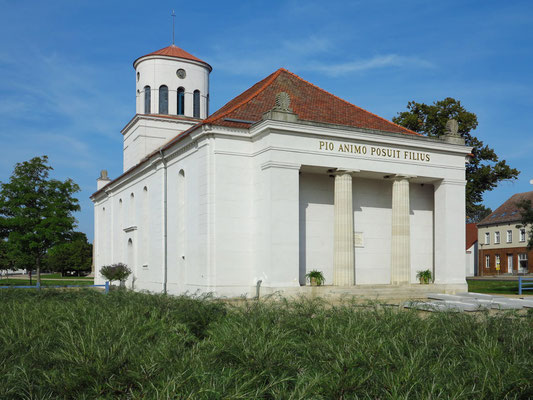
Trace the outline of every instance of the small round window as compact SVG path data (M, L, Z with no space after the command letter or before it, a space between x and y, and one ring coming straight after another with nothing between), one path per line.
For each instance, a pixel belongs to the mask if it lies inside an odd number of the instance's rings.
M137 72L137 83L140 79L140 72Z
M181 79L184 79L186 77L186 73L184 69L178 69L176 72L177 77Z

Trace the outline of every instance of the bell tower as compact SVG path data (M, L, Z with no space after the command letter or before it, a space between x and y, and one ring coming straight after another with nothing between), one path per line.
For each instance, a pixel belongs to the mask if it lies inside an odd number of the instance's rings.
M173 44L172 45L138 58L134 63L136 83L136 114L169 115L191 117L189 118L205 119L208 115L209 89L209 75L212 69L210 65Z
M125 171L136 165L145 157L184 131L199 123L209 115L209 76L212 66L173 44L138 58L133 62L136 84L136 115L122 130L124 141L124 158L123 167Z

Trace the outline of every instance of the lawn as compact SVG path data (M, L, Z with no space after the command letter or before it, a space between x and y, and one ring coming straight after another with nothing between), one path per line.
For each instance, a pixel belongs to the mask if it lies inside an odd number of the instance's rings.
M83 280L92 280L93 278L94 277L82 276L62 276L61 273L49 273L45 274L42 274L42 277L48 279L64 279Z
M533 315L508 312L467 314L463 313L425 313L371 304L362 305L346 301L335 306L319 300L308 301L248 302L232 305L203 298L176 297L119 291L112 291L107 295L94 291L59 291L1 290L0 295L2 317L0 325L0 398L107 399L430 399L523 399L533 397L533 359L531 355Z
M47 279L41 281L41 286L60 285L93 285L94 280L91 278L89 279L67 280L51 280ZM30 286L30 279L22 279L4 278L0 280L0 286ZM32 281L32 285L35 286L37 281L36 277L33 277Z
M500 281L478 280L471 280L467 279L468 287L469 292L485 293L490 294L518 294L518 281ZM524 295L533 295L533 290L522 291ZM532 281L527 283L533 283Z

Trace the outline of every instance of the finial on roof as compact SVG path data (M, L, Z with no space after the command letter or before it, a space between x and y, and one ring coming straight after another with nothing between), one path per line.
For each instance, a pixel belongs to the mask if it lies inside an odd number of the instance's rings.
M97 190L99 190L103 188L105 186L111 181L109 177L108 178L108 174L107 170L101 170L99 178L97 180Z
M280 92L276 94L275 104L276 102L275 108L276 110L287 111L291 111L290 106L291 100L289 94L285 92Z
M270 110L264 113L262 119L265 120L274 120L290 122L296 122L298 119L298 117L293 111L290 107L291 99L289 94L285 92L277 92L275 99L275 106Z
M106 170L101 170L101 171L99 179L104 180L109 180L108 173L108 171Z
M453 119L449 119L446 123L445 129L445 133L443 139L446 142L454 144L460 144L464 145L465 141L463 137L462 138L458 132L458 124L457 120Z
M445 133L446 135L459 136L458 131L458 124L457 120L453 119L449 119L446 123Z
M174 10L172 10L172 14L171 15L173 20L173 24L172 39L172 45L176 44L175 43L175 19L176 15Z

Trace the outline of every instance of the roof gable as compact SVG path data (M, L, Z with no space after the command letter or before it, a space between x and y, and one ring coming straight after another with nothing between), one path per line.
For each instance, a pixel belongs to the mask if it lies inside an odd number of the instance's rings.
M466 250L467 250L478 241L478 229L476 224L474 223L470 223L466 224Z
M420 136L419 134L376 115L352 104L308 82L285 69L281 68L253 86L229 102L208 118L205 122L217 125L247 128L250 124L239 122L231 122L226 119L233 119L247 121L260 121L263 114L274 107L276 94L280 92L287 92L291 99L291 107L301 120L326 123Z
M494 224L521 221L522 218L520 210L517 204L521 201L526 200L530 200L533 204L533 191L529 191L531 192L518 193L514 195L506 201L499 207L493 212L477 224L480 225L490 225Z

